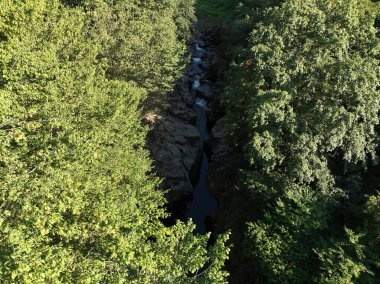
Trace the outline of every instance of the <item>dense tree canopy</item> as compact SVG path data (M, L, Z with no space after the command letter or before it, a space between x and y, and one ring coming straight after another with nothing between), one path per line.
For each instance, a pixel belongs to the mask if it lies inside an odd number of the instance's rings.
M186 2L187 6L181 1L168 0L164 1L148 1L134 0L132 1L89 1L85 6L92 14L96 32L104 45L104 54L99 54L109 60L107 74L113 78L132 80L148 91L150 95L149 104L162 104L163 95L170 91L181 69L178 66L185 52L185 45L181 40L189 36L190 28L193 18L193 1Z
M213 245L209 245L209 235L193 235L195 224L179 222L167 228L160 221L166 217L164 192L159 189L160 180L152 173L152 164L144 145L148 129L142 123L145 110L162 108L188 57L186 43L191 37L195 1L175 0L154 1L150 0L3 0L0 6L0 283L226 283L227 272L222 269L229 251L226 245L228 234L220 235ZM249 166L240 172L239 190L232 190L227 222L234 229L235 253L261 283L376 283L380 276L380 241L379 115L380 111L378 22L380 9L379 1L361 0L198 0L199 12L215 18L227 27L224 42L233 54L223 97L230 132L237 150L244 152Z
M183 39L187 38L193 17L192 2L176 1L111 1L5 0L0 7L0 240L0 278L2 283L225 283L226 274L221 268L228 252L224 245L227 236L221 236L214 246L207 249L208 236L193 236L194 224L178 222L174 227L164 227L160 219L168 214L161 208L165 203L163 193L158 188L159 180L151 172L151 162L144 147L147 129L141 125L142 116L141 108L159 92L169 92L177 75L184 52Z
M240 190L233 193L243 202L248 203L241 208L257 208L242 212L236 207L233 222L239 222L239 218L247 220L246 231L238 232L245 237L244 245L240 247L240 253L254 261L250 265L258 266L262 277L271 283L373 283L378 278L380 257L378 249L374 249L378 243L376 212L378 205L376 179L368 180L363 178L378 175L379 167L375 164L380 140L378 131L380 103L379 84L379 42L376 24L380 6L368 0L301 0L269 1L249 1L229 2L232 7L226 7L222 12L228 14L227 21L233 31L245 18L250 29L245 36L240 35L240 43L236 45L234 59L229 72L224 101L231 131L239 148L243 150L251 166L242 175ZM227 1L213 0L203 2L213 5Z

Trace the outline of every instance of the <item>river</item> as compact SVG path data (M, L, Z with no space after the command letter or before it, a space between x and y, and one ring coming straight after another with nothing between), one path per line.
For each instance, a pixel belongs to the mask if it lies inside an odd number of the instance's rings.
M207 59L209 50L202 43L198 35L192 47L192 54L191 71L194 76L194 80L191 89L191 93L196 96L195 111L197 115L196 122L196 126L200 133L201 139L201 159L198 179L194 186L194 190L191 198L186 205L186 215L187 219L192 219L197 226L195 233L202 234L208 231L211 231L212 223L212 215L217 208L217 200L208 192L208 175L207 177L209 162L205 147L205 142L209 135L209 130L207 127L207 112L210 111L207 99L211 99L213 95L211 85L210 87L211 82L207 81L204 75L206 70L204 70L203 62Z

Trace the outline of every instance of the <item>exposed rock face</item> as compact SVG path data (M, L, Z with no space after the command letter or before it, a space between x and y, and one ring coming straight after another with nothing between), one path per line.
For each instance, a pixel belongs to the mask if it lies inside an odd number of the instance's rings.
M226 118L221 118L216 123L211 132L208 142L209 146L211 149L211 155L209 171L209 185L210 191L215 195L220 197L220 195L230 191L236 183L236 179L237 169L244 167L244 157L240 154L235 152L228 138L228 133L226 129Z
M202 31L203 47L208 47L214 49L204 66L205 66L206 74L205 74L207 79L214 82L223 81L224 75L229 65L229 62L223 54L220 53L223 51L221 40L221 35L225 32L222 27L218 27L211 25L210 27L206 28Z
M185 72L186 75L179 79L169 100L170 107L158 117L153 120L152 129L148 135L147 147L150 149L156 172L163 180L162 187L169 190L167 196L170 205L182 200L193 193L193 185L197 179L202 155L201 148L202 141L199 131L194 125L197 118L194 108L197 98L203 98L208 103L207 126L211 130L208 138L204 146L210 157L210 164L208 176L209 183L209 191L217 197L229 190L235 183L236 169L240 167L239 163L243 160L241 155L235 153L229 144L226 128L226 121L223 117L224 111L220 104L219 96L223 88L223 75L228 65L228 61L222 56L219 44L220 30L214 26L210 26L203 29L197 46L193 52L193 59L191 64Z
M226 118L221 118L216 122L214 127L212 128L210 137L209 137L208 141L212 146L212 150L211 161L215 161L227 156L231 153L232 153L232 150L228 143L228 134L226 128Z
M195 98L189 91L189 84L191 87L191 82L189 78L185 76L179 80L173 93L170 98L170 107L160 116L155 119L152 129L149 133L147 139L147 146L151 153L154 163L155 169L159 177L163 178L162 188L170 190L167 196L169 203L173 203L181 200L186 195L191 195L193 188L193 184L200 161L201 152L200 151L201 141L199 132L194 125L196 119L196 115L193 109Z
M184 197L193 193L193 185L198 178L200 162L202 154L201 147L202 143L199 130L194 126L197 118L194 108L197 96L203 98L212 106L207 114L207 118L211 118L212 125L220 118L219 109L215 112L212 110L217 109L218 91L214 89L216 84L211 88L208 82L207 78L211 78L216 81L221 73L220 68L216 74L211 74L210 68L214 63L215 67L223 68L218 60L217 41L219 31L214 27L202 31L201 40L197 46L193 51L193 59L191 64L184 72L186 75L179 79L172 94L169 99L169 107L165 112L149 120L152 124L152 129L149 133L147 139L147 146L154 161L155 170L159 177L163 178L162 188L169 189L167 196L170 205L182 200ZM207 54L200 50L207 48ZM198 88L194 88L194 84L198 84ZM194 46L195 42L190 44ZM191 89L196 90L192 92Z
M213 99L214 95L214 93L210 86L208 85L201 85L203 86L199 87L197 91L199 96L205 98L203 99L209 100Z

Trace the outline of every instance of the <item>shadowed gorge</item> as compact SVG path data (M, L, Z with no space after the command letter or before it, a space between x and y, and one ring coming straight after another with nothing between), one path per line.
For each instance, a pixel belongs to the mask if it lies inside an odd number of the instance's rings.
M59 283L212 284L319 283L323 284L380 283L380 154L379 29L380 2L367 0L10 0L0 0L0 283Z

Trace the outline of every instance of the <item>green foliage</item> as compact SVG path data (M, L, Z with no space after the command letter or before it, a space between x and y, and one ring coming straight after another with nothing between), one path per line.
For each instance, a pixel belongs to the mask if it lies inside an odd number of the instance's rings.
M182 40L188 38L190 34L190 26L194 18L194 1L173 0L159 1L150 1L134 0L132 1L87 1L86 7L92 15L94 32L101 40L104 46L104 52L100 57L106 57L109 61L107 72L108 77L124 80L132 80L148 91L149 100L146 100L147 108L160 108L165 102L164 96L172 89L174 82L182 72L179 64L182 60L186 50L186 46Z
M369 197L367 202L365 211L367 214L369 218L368 218L366 226L372 228L372 230L376 238L376 239L380 240L380 192L379 192L375 195L373 195Z
M368 154L374 155L376 137L374 129L378 122L379 101L380 97L377 89L379 69L376 55L379 49L379 42L373 25L377 14L370 2L366 1L311 1L287 1L280 7L269 8L264 11L265 19L257 24L250 37L250 47L241 55L242 61L233 67L230 73L230 83L224 95L232 127L237 135L242 136L248 131L246 147L247 156L251 164L268 172L275 170L294 181L316 184L319 189L327 194L335 194L334 179L328 164L331 159L342 156L342 163L348 168L352 163L365 162Z
M364 227L363 230L363 234L365 235L365 239L367 248L368 261L373 269L379 271L380 267L380 192L376 192L378 193L369 197L364 210L366 214Z
M243 18L255 16L256 17L261 17L260 15L263 9L272 6L278 5L284 0L197 0L197 10L199 14L214 18L224 23L230 23Z
M280 1L242 1L240 12L232 15L236 23L242 15L249 17L252 28L245 48L240 44L228 75L228 83L223 96L230 128L238 147L244 151L250 164L243 181L245 194L250 196L251 207L263 210L256 213L248 224L248 232L239 232L246 236L244 254L255 260L262 274L272 283L373 283L373 273L378 267L379 254L373 243L377 237L373 232L374 222L366 228L361 220L349 220L354 216L359 219L362 214L360 202L365 198L362 189L362 175L371 159L375 158L379 140L376 128L379 123L380 100L379 85L379 51L380 43L375 22L379 14L379 6L368 0L301 0ZM376 205L368 205L367 211L373 216L377 215ZM348 203L352 205L361 212L351 212ZM345 232L344 227L354 228Z
M376 90L378 70L378 62L375 56L378 51L378 42L373 24L375 15L359 5L349 1L344 1L340 4L333 2L327 5L324 1L312 1L307 2L289 1L280 8L268 9L265 21L257 26L251 36L250 49L247 53L248 58L240 66L240 82L233 85L242 87L228 89L226 95L227 103L235 106L231 113L241 116L242 111L250 127L248 154L255 156L261 156L269 158L271 154L266 151L285 154L283 148L293 144L300 151L304 150L308 152L301 156L299 151L287 151L287 160L291 165L304 163L306 157L308 165L315 164L315 168L308 172L307 165L291 171L290 166L283 164L284 158L269 162L268 169L278 166L289 168L291 174L308 182L321 178L319 172L326 171L326 163L324 159L338 151L342 152L345 162L355 162L365 160L366 154L374 149L374 127L378 122L377 114L379 103L379 94ZM279 110L275 106L267 109L269 102L264 100L266 92L287 92L287 102ZM288 111L294 113L283 122L287 129L278 128L277 122L263 121L263 115L275 120L275 112ZM267 125L277 130L271 132L269 137ZM271 144L267 149L259 140Z
M312 249L315 244L317 237L327 226L327 221L328 217L326 201L322 198L317 196L310 188L294 185L290 185L285 188L283 197L277 199L272 206L271 211L266 212L263 218L256 222L249 224L248 229L246 243L247 255L253 253L259 261L260 265L266 274L270 283L307 283L313 271L313 253Z
M373 283L374 279L369 276L373 276L373 273L369 271L362 261L365 260L364 246L359 242L363 235L354 233L352 230L346 229L347 238L342 241L334 240L333 244L327 245L322 249L316 251L321 262L321 268L322 272L319 277L321 277L315 282L320 283L339 284L362 283Z
M0 252L0 283L225 283L226 272L221 270L229 250L224 247L228 235L221 236L213 247L207 249L208 236L193 236L194 225L190 223L179 223L170 228L165 228L159 219L167 215L161 207L166 203L162 193L158 188L159 180L149 173L152 169L151 162L144 147L147 129L141 125L142 116L140 107L145 98L161 88L157 78L148 81L149 70L143 70L149 64L158 77L167 73L170 79L163 79L167 91L175 76L172 70L178 68L181 46L177 39L187 26L182 24L181 32L177 31L172 15L174 0L156 4L152 2L88 1L28 0L24 1L6 0L0 6ZM169 66L158 66L169 57ZM161 39L153 42L152 35ZM147 52L140 57L138 52Z
M191 26L195 19L195 0L187 1L189 0L177 0L176 2L176 6L174 10L175 12L174 17L173 17L178 30L178 38L181 39L189 39L191 35Z
M211 16L218 19L222 21L231 21L235 18L237 11L237 7L238 1L220 0L200 0L198 1L197 2L197 12L203 15Z

